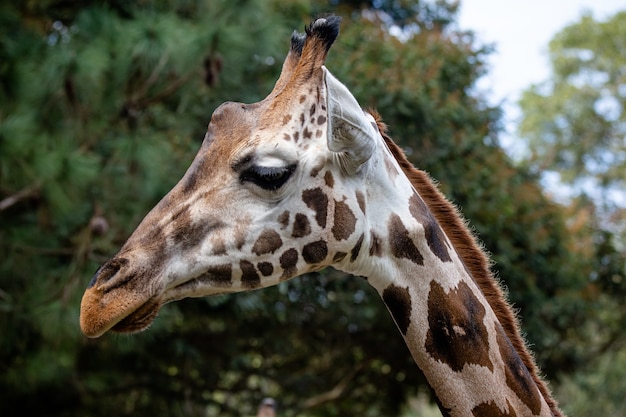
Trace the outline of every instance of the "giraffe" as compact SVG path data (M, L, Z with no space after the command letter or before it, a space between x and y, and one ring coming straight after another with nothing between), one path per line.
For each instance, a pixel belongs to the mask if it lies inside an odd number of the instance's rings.
M363 110L348 89L323 66L328 52L339 33L340 17L331 16L314 20L302 34L293 32L290 49L274 88L264 100L253 104L226 102L214 111L201 148L181 180L146 216L117 253L96 271L82 297L79 326L87 337L99 337L108 331L133 333L148 328L163 304L181 299L250 290L273 285L302 274L330 266L365 279L377 290L394 320L415 361L428 380L443 416L562 416L521 337L517 321L490 269L488 258L455 207L441 193L427 174L415 168L389 136L377 112Z

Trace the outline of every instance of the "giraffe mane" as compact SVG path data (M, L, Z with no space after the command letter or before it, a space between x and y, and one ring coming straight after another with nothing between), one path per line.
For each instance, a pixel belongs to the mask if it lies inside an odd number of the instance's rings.
M374 117L379 131L385 143L405 174L431 211L456 250L490 305L514 348L527 368L554 416L558 417L562 415L545 382L538 374L538 370L533 357L529 351L521 334L516 314L507 300L503 289L491 270L491 262L484 249L470 230L468 223L462 216L456 206L445 197L427 173L414 167L402 150L391 138L387 133L387 126L377 111L368 109L369 113Z

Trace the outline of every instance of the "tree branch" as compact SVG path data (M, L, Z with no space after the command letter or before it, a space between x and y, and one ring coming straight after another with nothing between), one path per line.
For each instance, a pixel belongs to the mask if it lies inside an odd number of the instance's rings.
M150 75L139 89L132 95L131 100L133 102L139 102L147 93L150 88L155 84L157 80L169 58L169 54L162 54L157 64Z
M12 195L7 197L0 201L0 211L5 210L21 201L29 198L38 196L40 188L40 185L37 183L21 190L16 193Z
M192 78L195 73L194 71L191 71L186 74L173 81L166 86L163 90L157 93L151 97L145 97L137 100L136 107L142 109L147 107L153 103L161 101L173 94Z
M306 400L302 403L301 409L307 409L315 407L327 402L333 401L341 397L347 389L349 384L354 378L364 367L367 362L362 362L362 363L341 379L332 389L312 397Z

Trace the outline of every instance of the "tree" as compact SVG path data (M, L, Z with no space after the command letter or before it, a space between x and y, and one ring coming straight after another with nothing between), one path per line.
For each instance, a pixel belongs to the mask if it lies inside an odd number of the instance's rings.
M525 91L520 101L523 117L519 127L520 135L526 140L530 153L524 163L536 173L555 172L560 175L561 183L567 185L573 198L571 205L592 213L587 224L593 235L593 245L596 249L595 259L598 265L589 277L622 302L626 294L626 284L624 262L626 255L626 230L623 226L626 214L623 189L626 184L626 97L624 93L626 59L623 53L626 30L626 12L620 12L604 21L598 21L589 14L582 15L580 21L565 28L550 41L550 57L553 73L550 79Z
M583 255L588 261L581 266L587 282L582 292L585 303L579 305L586 318L585 324L576 329L581 342L579 349L586 359L573 376L567 378L563 388L572 412L578 415L614 414L620 409L609 400L601 402L604 408L591 410L587 405L602 395L616 398L624 396L623 384L616 383L610 363L623 363L625 342L623 324L626 317L626 231L624 224L626 209L623 190L626 183L626 97L625 92L626 80L624 52L626 31L626 12L620 12L604 21L599 21L589 14L583 15L578 22L566 27L553 38L549 46L552 74L550 79L525 91L520 101L523 117L518 130L528 145L529 155L523 163L539 176L549 172L559 174L562 189L566 186L571 196L569 203L570 209L569 231L578 241L570 250ZM601 387L594 383L598 378L603 381Z
M558 173L562 182L569 185L574 195L588 194L601 214L605 228L611 230L623 249L626 231L623 227L626 211L623 190L626 183L626 100L624 92L626 77L623 70L626 60L623 53L624 46L626 12L621 12L603 22L597 20L590 14L583 15L580 21L565 28L552 39L549 47L553 73L551 79L527 89L519 102L524 115L519 129L529 146L530 154L525 163L536 172L543 172L547 170Z

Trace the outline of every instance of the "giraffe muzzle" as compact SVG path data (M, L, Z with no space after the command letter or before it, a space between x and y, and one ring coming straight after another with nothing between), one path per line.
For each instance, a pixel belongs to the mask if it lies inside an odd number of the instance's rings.
M111 330L117 332L130 333L140 331L148 327L156 316L162 304L158 297L137 285L133 285L142 275L128 269L129 262L126 258L116 258L109 260L98 269L90 281L81 301L80 316L80 324L81 330L87 337L96 338ZM142 286L147 289L151 286Z

